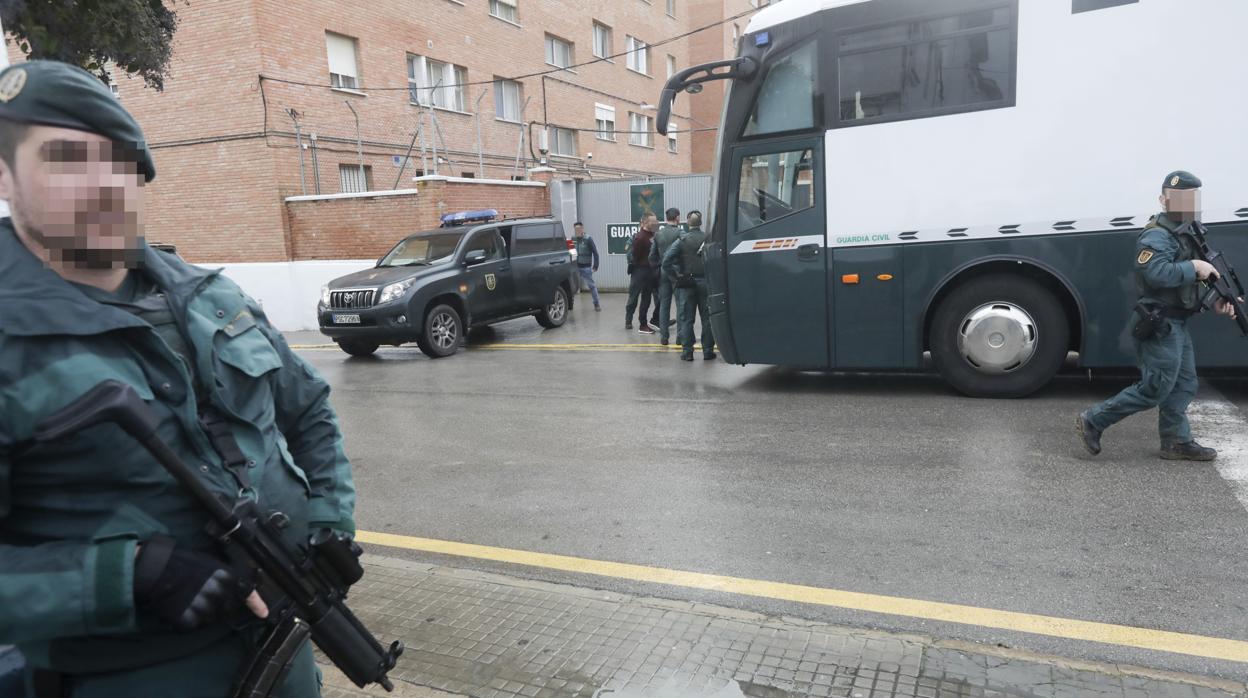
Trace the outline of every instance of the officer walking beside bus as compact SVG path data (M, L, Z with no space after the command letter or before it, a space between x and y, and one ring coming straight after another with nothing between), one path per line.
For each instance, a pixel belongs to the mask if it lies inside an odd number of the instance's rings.
M1199 257L1189 237L1175 234L1184 223L1198 219L1201 211L1200 180L1189 172L1177 171L1166 176L1160 199L1164 211L1149 222L1137 239L1134 273L1139 300L1131 320L1142 378L1113 397L1077 415L1077 430L1087 451L1099 455L1103 431L1130 415L1155 407L1159 409L1160 458L1171 460L1211 461L1216 458L1216 450L1198 444L1192 437L1186 411L1198 388L1193 345L1186 321L1201 310L1201 281L1218 275L1213 266ZM1216 306L1216 312L1234 317L1234 306L1220 300Z
M705 273L704 244L707 236L701 228L702 218L700 212L693 211L688 214L687 221L688 230L668 250L663 258L662 269L675 280L680 325L678 335L682 342L681 360L693 361L694 332L693 327L695 312L701 316L701 340L704 359L716 359L715 345L709 318L708 300L709 296Z

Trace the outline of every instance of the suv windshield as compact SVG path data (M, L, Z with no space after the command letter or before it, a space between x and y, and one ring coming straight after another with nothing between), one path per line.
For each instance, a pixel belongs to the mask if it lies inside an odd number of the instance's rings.
M394 247L381 261L378 266L383 267L417 266L438 264L450 261L464 235L461 231L452 233L423 233L407 238Z

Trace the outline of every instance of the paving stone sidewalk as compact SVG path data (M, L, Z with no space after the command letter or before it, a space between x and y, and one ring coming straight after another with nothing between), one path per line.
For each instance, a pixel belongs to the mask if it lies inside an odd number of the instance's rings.
M1248 698L1248 687L1226 681L1042 657L919 636L889 634L775 617L704 604L646 598L368 555L365 578L352 590L351 606L385 642L400 638L408 647L392 677L398 698L429 698L451 694L485 698L522 696L528 698L788 698L798 696L956 698L1003 697ZM364 693L326 666L326 698L386 695L379 687Z

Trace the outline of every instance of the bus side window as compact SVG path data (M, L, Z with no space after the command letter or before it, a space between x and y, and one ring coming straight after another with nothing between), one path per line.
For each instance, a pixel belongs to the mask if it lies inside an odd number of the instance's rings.
M1134 4L1139 2L1139 0L1073 0L1072 14L1098 10L1130 4Z
M841 125L901 120L1013 106L1015 99L1015 69L1014 64L1015 14L1011 6L970 11L941 19L899 22L879 28L840 35L837 52L839 119Z
M737 201L737 231L743 231L813 207L815 202L813 150L806 150L766 154L746 157L742 160Z

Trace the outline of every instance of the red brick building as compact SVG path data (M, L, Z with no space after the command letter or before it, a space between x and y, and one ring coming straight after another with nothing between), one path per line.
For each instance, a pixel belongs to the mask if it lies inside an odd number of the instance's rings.
M401 233L435 225L439 213L487 203L508 215L547 213L550 207L535 188L494 183L483 189L458 179L529 180L529 169L544 163L554 169L538 179L601 178L708 171L714 134L691 134L689 129L714 127L723 93L678 97L672 120L679 132L669 139L654 133L655 102L670 71L729 54L732 23L662 43L752 7L748 0L380 0L347 4L336 0L217 0L176 4L179 20L170 72L163 93L150 90L138 79L116 75L116 92L144 126L160 173L148 191L148 239L174 243L189 260L221 263L376 257ZM371 205L332 200L312 218L297 213L308 206L287 197L411 189L411 193ZM540 75L536 74L609 56L610 60ZM412 180L419 175L450 176L456 180ZM709 152L694 155L694 143Z

